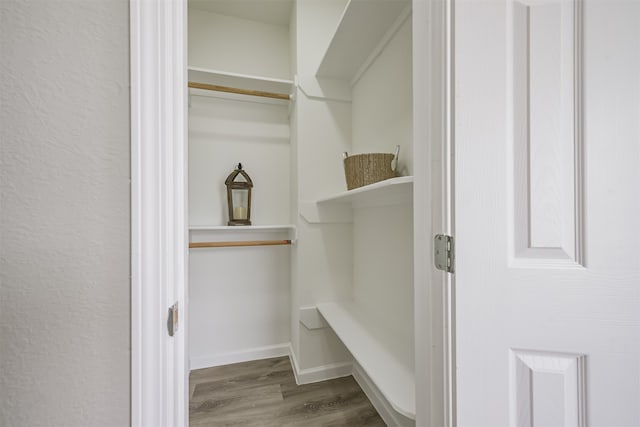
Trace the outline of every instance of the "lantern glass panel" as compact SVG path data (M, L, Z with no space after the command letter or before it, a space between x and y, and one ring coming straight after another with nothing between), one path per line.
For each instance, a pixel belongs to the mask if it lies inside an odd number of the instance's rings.
M248 217L248 207L249 193L248 189L232 189L233 220L246 220Z

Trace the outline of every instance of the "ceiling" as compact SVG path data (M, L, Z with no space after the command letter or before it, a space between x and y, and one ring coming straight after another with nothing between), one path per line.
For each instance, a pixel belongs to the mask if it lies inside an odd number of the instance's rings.
M275 25L283 25L287 26L289 22L293 0L188 0L188 4L190 8L202 10L224 15Z

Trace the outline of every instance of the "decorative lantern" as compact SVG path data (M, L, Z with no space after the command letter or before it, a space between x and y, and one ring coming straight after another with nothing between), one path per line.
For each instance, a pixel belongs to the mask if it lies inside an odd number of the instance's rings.
M228 225L232 226L243 225L251 225L250 217L251 209L251 193L253 185L252 181L248 174L242 169L242 165L240 162L236 169L226 178L225 183L227 190L229 217Z

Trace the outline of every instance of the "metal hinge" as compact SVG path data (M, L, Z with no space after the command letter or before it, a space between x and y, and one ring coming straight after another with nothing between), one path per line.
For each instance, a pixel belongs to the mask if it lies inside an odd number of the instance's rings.
M438 234L434 238L434 260L435 266L439 269L450 273L454 273L454 240L452 236Z
M178 330L179 324L179 320L178 301L168 308L168 317L167 322L168 334L172 337Z

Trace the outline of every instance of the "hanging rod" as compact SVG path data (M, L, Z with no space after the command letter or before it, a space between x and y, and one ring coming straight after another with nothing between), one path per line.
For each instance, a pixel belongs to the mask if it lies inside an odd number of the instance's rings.
M193 82L188 82L188 87L191 88L200 89L223 92L254 96L278 99L285 100L290 100L290 95L288 94L270 92L253 90L243 89L217 85Z
M289 245L293 242L290 240L261 240L259 241L238 241L216 242L201 242L189 243L189 248L204 248L227 247L257 246Z

